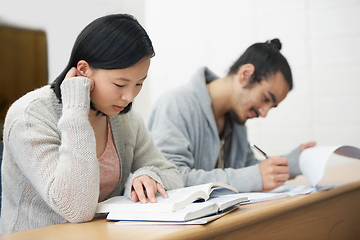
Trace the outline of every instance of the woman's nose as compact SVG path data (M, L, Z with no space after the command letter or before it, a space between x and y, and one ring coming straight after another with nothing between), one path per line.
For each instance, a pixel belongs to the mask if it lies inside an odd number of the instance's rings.
M128 102L128 103L133 101L134 98L133 98L131 93L126 93L121 95L121 100Z
M132 89L130 90L129 90L125 92L121 95L121 99L124 101L128 102L129 103L133 101L136 96L137 96L138 92L136 89Z

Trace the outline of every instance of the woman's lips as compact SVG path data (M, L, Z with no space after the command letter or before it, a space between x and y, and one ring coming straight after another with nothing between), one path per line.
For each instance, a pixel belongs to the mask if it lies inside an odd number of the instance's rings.
M125 107L117 106L113 106L113 107L116 111L121 112L123 110L124 110Z

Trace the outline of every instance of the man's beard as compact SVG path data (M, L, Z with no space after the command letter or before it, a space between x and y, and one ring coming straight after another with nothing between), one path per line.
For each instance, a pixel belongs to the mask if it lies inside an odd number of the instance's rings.
M245 121L240 119L237 115L232 109L230 112L230 115L232 119L235 123L240 125L244 125L247 119L245 119Z

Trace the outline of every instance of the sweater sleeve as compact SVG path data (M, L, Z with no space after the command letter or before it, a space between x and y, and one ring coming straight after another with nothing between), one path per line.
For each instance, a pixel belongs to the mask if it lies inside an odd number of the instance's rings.
M289 153L285 155L284 155L288 160L290 171L290 178L293 178L300 174L301 174L299 163L300 152L301 154L300 146L298 146Z
M174 164L166 160L164 156L154 144L152 137L149 131L147 130L141 117L134 109L132 112L133 123L137 125L134 129L137 129L136 136L134 154L134 158L131 171L133 172L132 179L138 176L145 174L152 178L163 186L167 190L183 187L183 182L181 177Z
M56 212L70 222L79 222L90 221L94 217L99 193L99 169L96 154L96 145L94 133L88 119L90 99L90 80L81 77L64 80L61 86L63 107L60 119L56 125L52 115L38 107L43 104L32 105L26 110L25 117L17 120L9 132L9 144L16 160L21 169L47 204Z

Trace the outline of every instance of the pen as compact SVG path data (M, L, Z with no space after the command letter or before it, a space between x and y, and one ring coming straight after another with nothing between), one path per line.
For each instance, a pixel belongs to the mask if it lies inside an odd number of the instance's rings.
M254 144L253 147L257 149L259 152L265 156L265 158L269 158L269 156L267 154Z

